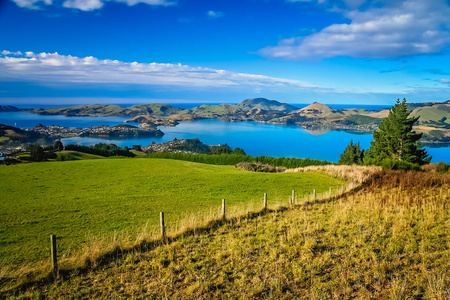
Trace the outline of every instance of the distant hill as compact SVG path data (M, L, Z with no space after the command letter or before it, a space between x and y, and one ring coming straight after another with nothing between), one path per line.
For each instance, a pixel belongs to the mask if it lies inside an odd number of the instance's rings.
M315 102L310 105L301 109L291 112L294 114L299 114L299 115L314 119L318 118L325 119L323 118L330 119L341 119L345 117L344 113L340 111L331 108L326 105L316 102Z
M38 142L44 143L48 142L48 138L44 135L34 131L23 130L19 128L7 125L0 124L0 149L9 147L13 147L18 146L23 143L29 143Z
M18 108L10 105L5 105L7 106L0 105L0 112L15 112L20 111L22 110Z
M289 112L297 110L298 108L294 106L290 105L286 103L281 103L275 100L269 100L265 98L251 98L253 99L248 99L236 105L238 107L246 111L256 108L268 111L274 111Z
M414 110L415 108L431 106L438 104L443 105L441 104L445 104L450 105L450 100L447 100L442 102L434 101L430 102L416 103L408 103L407 105L409 110Z
M236 105L228 104L223 104L219 105L201 105L197 107L191 108L190 113L194 115L199 116L206 118L213 118L218 116L238 114L243 114L246 112L245 111Z
M169 116L171 115L180 113L182 110L173 106L161 103L149 103L151 104L146 104L134 105L128 108L128 111L130 111L130 114L141 115L148 114L156 116Z
M117 105L98 104L88 105L67 106L63 107L41 108L36 108L29 110L32 113L44 115L55 115L78 116L125 116L134 117L140 115L145 115L149 114L157 116L166 116L178 113L182 110L166 104L156 103L135 105L129 107L124 107Z
M414 109L411 114L413 116L420 116L419 121L419 125L427 125L444 128L450 129L450 102L447 101L447 103L434 104L430 106L419 107Z

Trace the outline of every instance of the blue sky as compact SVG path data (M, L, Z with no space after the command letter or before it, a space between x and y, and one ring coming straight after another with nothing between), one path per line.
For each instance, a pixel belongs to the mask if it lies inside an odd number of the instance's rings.
M442 101L450 98L450 2L445 0L372 0L78 0L0 0L0 104L43 104L172 102L237 103L247 98L264 97L290 103L310 103L314 101L325 103L391 104L398 98L406 97L409 102Z

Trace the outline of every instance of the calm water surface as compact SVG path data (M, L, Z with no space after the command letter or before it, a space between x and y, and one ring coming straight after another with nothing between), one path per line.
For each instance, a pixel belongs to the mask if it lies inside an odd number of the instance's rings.
M320 132L309 132L299 127L267 124L252 122L225 122L218 120L202 120L191 122L183 122L175 127L159 127L166 134L160 138L153 138L118 140L107 141L121 146L147 145L154 141L158 143L170 141L176 138L180 139L189 138L199 138L204 144L221 144L226 143L233 148L238 147L243 148L247 154L255 156L262 155L282 157L312 158L337 162L340 155L351 140L359 142L363 149L369 148L372 138L372 134L359 134L340 131ZM426 148L433 157L433 162L443 161L450 162L450 148ZM106 141L101 139L76 137L62 140L64 144L73 143L88 145Z
M176 138L180 139L189 138L199 138L204 144L228 144L233 148L238 147L242 148L250 155L263 155L279 157L289 157L310 158L337 162L340 155L351 140L359 142L363 149L369 148L372 135L368 134L349 133L341 131L319 132L310 132L298 127L267 124L252 122L225 122L218 120L201 120L192 122L183 122L175 127L159 127L166 134L159 138L144 138L140 139L108 140L96 138L67 138L62 140L64 144L73 144L90 145L101 142L113 143L120 146L147 145L154 141L158 143L170 141ZM80 117L46 116L36 115L24 112L17 112L13 113L0 113L0 123L6 124L23 128L31 128L40 123L44 125L57 125L71 127L86 127L104 125L114 125L121 124L128 118L116 117ZM443 148L427 148L428 153L433 156L433 162L445 161L450 164L450 147Z

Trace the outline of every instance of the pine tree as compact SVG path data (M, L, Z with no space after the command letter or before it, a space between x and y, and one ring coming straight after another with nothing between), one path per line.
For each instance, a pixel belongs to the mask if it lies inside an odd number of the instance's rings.
M340 156L339 164L349 165L358 164L358 165L362 164L364 156L364 149L363 151L360 147L359 141L357 144L353 144L353 143L352 139L349 145L348 145L344 151Z
M411 129L420 117L409 117L411 111L407 110L406 98L401 101L398 99L395 105L390 109L389 114L380 124L378 130L374 131L370 149L366 151L364 163L367 164L381 165L383 160L387 159L393 161L422 165L431 162L431 157L427 158L428 155L425 149L421 149L421 145L419 141L422 136Z

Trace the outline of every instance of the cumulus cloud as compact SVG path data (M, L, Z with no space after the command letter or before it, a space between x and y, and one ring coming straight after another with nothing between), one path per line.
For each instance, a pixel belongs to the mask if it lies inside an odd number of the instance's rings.
M387 2L383 7L370 7L366 10L356 9L344 11L344 16L351 20L351 24L333 24L316 33L306 37L297 37L281 40L277 46L267 47L259 51L263 56L293 60L304 60L342 56L349 56L357 58L388 58L412 55L435 53L450 45L450 17L450 8L445 0L428 1L415 0ZM348 6L353 5L360 6L362 1L346 1Z
M208 17L212 19L220 18L224 16L224 13L219 11L208 11L207 14Z
M246 88L271 87L315 88L314 85L299 81L254 74L237 73L228 71L177 64L152 63L124 62L116 60L100 60L91 56L82 58L69 55L61 55L57 53L34 53L29 51L22 55L13 55L4 50L0 56L0 81L34 82L45 85L72 83L87 84L124 84L159 86L200 87L231 87Z
M168 6L175 5L177 1L161 0L66 0L62 2L62 6L66 8L75 9L83 11L91 11L99 9L103 7L106 2L121 2L131 6L141 3L158 6ZM40 9L46 6L53 5L60 5L61 1L54 2L51 0L12 0L20 7L31 9Z

